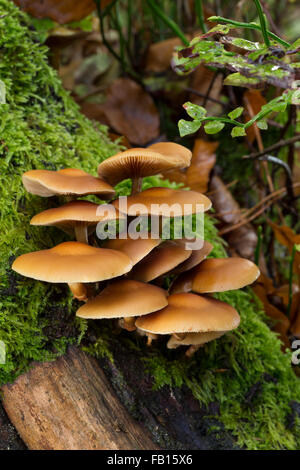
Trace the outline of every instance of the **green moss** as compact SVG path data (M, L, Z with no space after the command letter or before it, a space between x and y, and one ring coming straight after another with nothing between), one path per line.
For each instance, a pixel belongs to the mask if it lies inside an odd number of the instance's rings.
M0 79L5 83L7 103L0 105L0 180L1 190L0 199L1 221L0 244L0 339L5 342L7 351L7 363L0 366L0 383L10 381L27 368L31 360L50 360L65 351L67 344L80 341L84 330L84 323L74 319L74 310L66 286L53 286L26 279L11 272L10 267L13 259L22 253L53 246L64 239L62 233L55 229L30 228L29 221L33 215L51 204L56 206L59 201L40 198L26 194L21 182L21 173L32 168L57 169L67 166L82 168L95 174L99 162L116 151L117 146L111 143L107 137L105 128L93 124L80 114L77 106L63 89L55 71L48 66L46 54L48 50L39 44L36 32L32 30L26 16L19 11L11 1L0 0Z
M34 168L58 169L67 166L80 167L94 174L98 163L118 149L109 141L104 128L91 123L80 114L76 105L62 88L55 72L47 65L46 50L37 40L37 33L28 28L28 19L8 0L0 0L0 79L5 83L8 103L0 106L0 166L1 190L0 199L1 221L0 246L1 265L0 270L0 339L5 342L7 350L7 363L0 366L0 383L11 381L28 367L32 360L51 360L64 352L68 344L78 342L85 336L84 349L98 356L106 356L111 359L108 330L104 324L91 326L95 334L92 342L86 334L87 322L74 318L77 302L72 302L66 286L45 284L21 277L12 272L10 268L13 258L24 252L51 247L64 239L64 235L57 229L30 227L29 220L36 213L51 205L57 205L60 201L39 198L26 194L21 183L21 176L24 171ZM250 291L227 292L218 296L237 308L243 318L239 329L206 346L189 361L183 360L181 351L168 351L155 346L149 350L140 339L139 346L143 351L145 366L153 373L156 388L164 385L179 386L186 384L201 403L219 401L221 408L221 422L237 437L238 443L252 449L300 448L299 419L292 430L286 429L285 422L291 400L300 400L299 381L291 369L289 353L282 354L278 340L267 326L259 305ZM224 244L217 236L212 219L206 217L206 238L214 244L213 256L224 256ZM170 184L151 177L145 181L144 186ZM126 194L129 190L128 180L117 187L120 194ZM120 335L120 341L125 341L135 350L137 341ZM250 401L250 390L257 392Z

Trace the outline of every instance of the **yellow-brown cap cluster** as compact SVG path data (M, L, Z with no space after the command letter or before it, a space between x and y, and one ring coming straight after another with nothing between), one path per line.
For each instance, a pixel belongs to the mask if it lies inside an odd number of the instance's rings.
M181 208L189 206L189 215L197 212L200 205L202 212L210 210L211 202L206 196L195 191L178 190L167 188L151 188L141 192L141 182L143 177L190 166L191 152L181 145L167 142L155 144L147 148L133 148L117 154L99 164L97 177L90 175L79 169L64 169L53 171L39 169L26 172L22 179L26 190L35 195L44 197L65 196L72 200L59 207L45 210L31 219L31 224L37 226L58 226L77 240L67 241L49 249L21 255L14 262L12 268L20 274L41 281L53 283L68 283L75 297L86 302L77 310L77 316L88 319L119 319L119 324L130 331L135 330L148 336L148 342L161 335L168 335L167 347L172 349L182 345L190 346L186 355L191 354L202 345L238 327L240 320L239 314L233 307L212 297L212 293L241 288L255 281L259 274L258 268L251 262L242 258L207 259L214 246L208 241L203 241L202 246L195 249L184 240L162 240L161 233L155 237L146 232L136 239L119 234L117 239L112 239L102 242L92 235L99 222L127 220L127 216L152 215L158 217L175 217L182 214ZM111 205L98 204L78 198L93 194L102 199L111 199L116 195L112 186L127 178L132 178L132 193L124 210L119 198L115 199ZM166 276L171 282L169 290L162 289ZM173 212L168 211L168 206L173 206ZM138 213L135 207L144 207Z

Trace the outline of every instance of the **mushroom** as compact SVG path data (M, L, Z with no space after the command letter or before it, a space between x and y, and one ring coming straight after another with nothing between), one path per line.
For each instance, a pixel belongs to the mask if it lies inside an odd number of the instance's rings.
M98 167L98 175L114 185L123 180L128 178L132 178L132 195L140 191L143 177L153 175L176 168L186 168L190 163L192 152L179 144L166 142L168 143L163 143L155 144L147 148L136 148L128 149L104 160Z
M182 344L192 345L186 352L186 356L190 356L203 344L225 333L238 327L240 320L239 314L233 307L226 303L215 299L188 293L181 293L168 296L168 306L159 311L150 314L144 317L141 317L136 320L136 327L147 333L162 335L172 335L167 345L168 348L172 348L177 347ZM198 337L194 334L202 333ZM190 333L193 336L189 337Z
M77 201L73 201L59 207L46 210L36 215L31 219L30 224L40 226L55 226L59 227L68 233L72 235L75 233L76 240L83 243L88 243L88 230L95 228L96 224L100 222L122 218L126 217L113 208L109 205L101 205L87 201ZM114 210L109 210L110 208Z
M164 242L155 248L141 261L134 267L130 274L130 278L144 282L148 282L153 280L168 272L191 256L192 250L185 248L181 240L178 241L172 240Z
M27 191L33 194L44 197L48 197L56 195L79 196L92 194L99 195L103 198L110 198L114 196L115 192L113 188L106 182L79 169L68 168L57 171L43 170L31 170L23 174L22 179L24 185Z
M211 207L211 201L203 194L193 191L177 190L161 187L153 187L137 194L129 196L124 205L122 197L116 200L112 203L120 212L123 212L130 216L138 216L149 215L170 217L185 216L208 211Z
M260 273L259 269L256 264L246 259L237 257L230 258L214 258L208 259L199 264L196 269L196 274L192 283L192 291L200 293L206 293L221 292L231 290L239 289L251 284L259 277Z
M196 266L188 271L181 273L172 283L170 290L172 294L183 292L188 292L193 291L199 293L208 293L221 292L229 290L234 290L242 288L254 282L259 276L260 272L257 266L252 262L243 258L233 257L231 258L213 258L207 259L201 262Z
M120 251L126 254L131 259L133 266L137 263L150 253L151 251L161 243L161 239L152 239L150 235L152 235L147 233L147 238L139 237L141 238L135 239L128 238L122 239L123 238L112 239L105 242L104 247Z
M130 331L135 330L135 317L145 315L163 308L168 304L166 292L159 287L132 280L123 279L111 283L98 295L94 299L90 300L84 305L79 308L76 314L79 318L102 319L123 318L122 326Z
M91 283L113 278L127 273L132 267L132 263L129 257L125 254L115 250L93 247L80 242L68 241L60 244L50 249L38 251L21 255L13 262L12 269L20 274L37 280L55 283L68 283L75 297L81 300L86 300L87 296L87 290L81 283Z
M170 274L179 274L189 270L193 268L199 264L201 262L209 255L213 248L212 244L206 241L203 241L203 245L200 249L194 250L192 252L190 257L185 261L172 270Z

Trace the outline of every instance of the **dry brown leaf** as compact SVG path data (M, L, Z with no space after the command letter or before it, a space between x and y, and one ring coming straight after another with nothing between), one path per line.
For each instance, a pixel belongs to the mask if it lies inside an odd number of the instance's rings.
M222 74L218 74L216 77L216 73L202 64L197 67L197 68L191 75L190 88L204 96L198 96L197 94L190 92L189 96L189 100L195 104L203 106L205 102L205 106L208 115L219 115L222 111L222 107L221 105L210 100L205 99L205 95L215 100L219 100L220 96L223 85L223 81Z
M233 197L230 191L218 176L213 176L211 180L210 187L211 194L209 196L212 201L215 210L217 214L217 218L223 223L222 227L230 226L239 223L241 220L241 209L239 205ZM252 225L248 223L241 226L226 235L226 238L229 244L230 251L232 255L238 255L253 260L255 250L257 243L257 235ZM265 271L264 265L260 266L261 270Z
M266 104L266 100L265 99L262 95L260 91L253 89L248 89L244 94L244 101L249 104L254 115L258 113L261 109L262 106ZM256 136L253 125L246 130L248 141L251 143L255 140ZM251 118L251 117L247 111L247 107L246 106L245 115L245 122L248 122Z
M291 333L295 336L299 338L300 338L300 311L298 311L297 315L293 324L291 328Z
M190 167L188 168L186 173L187 177L187 186L191 189L202 193L207 191L210 175L211 171L215 164L216 160L216 150L219 144L216 142L208 142L201 139L196 139L194 143L192 158Z
M267 316L274 320L274 325L272 329L279 334L281 340L284 346L288 348L290 347L289 339L287 334L290 326L289 320L286 315L273 305L269 300L267 295L272 285L272 281L264 275L261 275L252 288L254 292L263 304L265 312Z
M145 70L148 72L160 73L166 71L170 66L173 53L176 46L182 45L180 38L174 37L155 43L151 44L148 50L146 58Z
M216 161L216 155L215 153L218 143L210 142L200 139L195 139L192 155L191 164L189 168L181 170L174 170L164 173L164 176L170 181L183 184L191 189L202 193L207 191L209 181L210 173Z
M91 110L95 119L98 119L102 124L105 117L105 122L115 131L120 134L125 135L132 144L141 145L145 145L159 136L159 115L156 107L150 95L145 92L141 86L132 80L127 78L118 78L111 84L107 90L105 103L91 106L88 106L88 114L86 104L82 108L84 113L91 118Z
M300 244L300 235L295 233L290 227L286 226L280 226L276 224L271 221L267 221L272 228L274 232L276 238L279 243L284 246L288 248L289 252L292 253L293 248L295 244ZM294 266L293 268L295 273L297 274L299 283L300 283L300 253L296 250L294 261Z
M290 288L288 284L284 284L270 293L271 297L276 299L276 297L280 299L285 309L287 309L287 308L289 304L289 296ZM299 308L300 298L300 292L299 287L298 285L293 283L292 286L292 301L290 311L290 317L292 323L294 319Z
M96 9L96 3L92 0L20 0L14 0L15 3L24 11L37 18L49 18L56 22L63 24L71 22L79 21L90 14L90 13ZM102 0L101 4L103 8L113 0Z

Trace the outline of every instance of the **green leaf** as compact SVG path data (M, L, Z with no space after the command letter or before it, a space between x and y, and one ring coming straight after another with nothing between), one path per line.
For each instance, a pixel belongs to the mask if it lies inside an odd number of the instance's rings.
M232 111L229 113L228 114L229 118L234 120L235 119L239 117L243 113L244 109L243 107L238 107L236 108Z
M225 125L223 122L217 121L210 121L205 124L204 129L207 134L214 134L219 132L223 129Z
M285 110L287 106L287 102L277 102L279 103L274 103L272 106L272 110L276 112L281 112L285 111Z
M201 126L201 121L197 120L193 121L188 121L181 119L178 124L180 135L182 137L183 137L189 134L195 133Z
M183 106L189 116L197 120L202 118L205 117L207 112L205 108L201 106L194 104L190 102L186 102Z
M231 136L234 138L237 137L241 137L246 135L246 131L245 131L244 127L235 126L235 128L234 126L231 132Z
M6 349L5 344L4 342L0 340L0 364L5 364L6 360Z
M259 79L254 77L246 77L242 75L238 72L229 75L225 78L224 83L225 85L240 86L248 86L255 85L259 83Z
M4 83L1 79L0 82L0 104L5 104L6 102L6 88Z
M266 120L262 119L262 120L256 122L256 123L258 127L259 128L263 130L267 130L268 129L268 125Z

